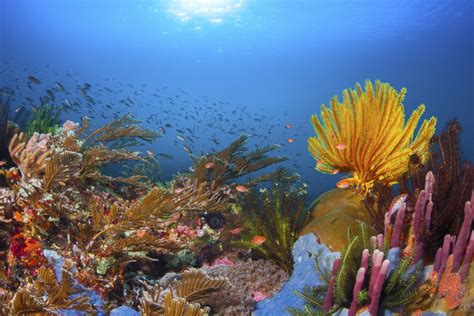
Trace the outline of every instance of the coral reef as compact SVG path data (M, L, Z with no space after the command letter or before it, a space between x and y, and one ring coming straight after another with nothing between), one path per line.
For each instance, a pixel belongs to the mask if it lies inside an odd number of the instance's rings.
M303 309L289 309L294 315L307 315L318 312L332 313L344 308L349 308L349 315L355 315L358 309L366 307L371 315L377 315L380 309L389 309L397 313L432 304L435 294L440 297L445 297L445 310L454 310L463 302L467 288L462 284L472 262L474 233L470 233L473 220L471 203L474 198L474 191L470 200L465 203L465 213L463 225L457 238L446 234L443 246L437 251L435 263L430 278L424 279L423 273L423 237L431 223L433 206L432 195L435 180L432 172L426 173L425 188L421 191L417 200L411 224L408 228L404 224L405 220L406 202L394 203L385 216L384 234L370 237L365 226L361 223L360 232L354 236L349 229L347 245L341 254L341 258L334 260L332 269L322 268L316 258L316 269L323 280L322 284L314 287L308 286L297 295L304 297L307 303Z
M3 242L1 246L0 287L5 310L20 312L29 308L33 311L60 314L65 310L85 311L93 313L110 312L122 304L129 304L136 309L140 303L143 313L173 315L178 311L188 314L207 314L209 306L197 305L195 298L203 299L198 293L205 288L183 292L199 280L206 288L210 283L209 278L191 272L191 280L184 274L181 285L168 283L168 288L158 291L153 280L170 270L187 268L192 261L197 265L212 261L220 254L221 234L230 218L226 214L234 209L238 194L243 193L231 181L284 159L265 156L273 147L262 151L258 150L247 155L241 154L244 138L232 145L227 155L217 155L232 164L218 182L207 179L200 180L194 173L176 177L170 185L154 185L145 175L133 173L126 177L108 176L106 167L132 161L138 163L156 163L151 154L143 155L128 148L154 140L156 133L138 126L138 121L128 115L89 132L90 121L85 118L81 124L66 121L54 134L34 132L29 138L21 131L11 138L8 150L15 167L8 169L0 166L5 181L0 192L0 213ZM61 283L66 277L42 281L42 274L57 268L48 255L52 250L63 264L62 268L71 284ZM90 295L78 296L80 291L95 292L101 297L102 304L88 304ZM254 294L259 299L272 292L274 288L261 286ZM43 293L39 290L41 282L58 285L62 292L57 291L50 285ZM204 253L209 244L214 244L219 251ZM227 283L220 280L213 291L221 290ZM278 267L273 275L281 280L283 275ZM273 177L267 174L257 183ZM16 288L24 289L14 295ZM180 260L173 263L173 256ZM252 291L245 294L252 298ZM163 293L158 300L157 292ZM235 279L237 274L229 274Z
M317 162L316 170L326 173L352 173L352 177L340 180L337 187L346 187L354 185L361 191L366 192L372 188L375 182L391 185L397 182L398 178L407 171L408 163L411 156L416 154L422 162L427 161L429 142L435 130L436 121L434 117L424 121L416 136L414 137L415 128L425 109L425 105L420 105L406 122L403 104L406 88L398 92L387 83L375 82L375 89L370 81L366 81L365 92L358 83L354 90L344 90L342 104L336 96L332 99L330 109L322 104L321 119L314 115L310 118L317 135L308 139L308 149Z
M298 315L331 314L345 309L350 316L362 311L376 316L386 309L399 313L416 312L420 309L465 314L473 307L472 291L474 242L474 198L472 165L461 163L459 151L459 124L451 122L447 131L433 138L436 118L425 120L414 136L425 106L419 106L405 123L403 103L405 88L399 92L385 83L367 81L365 89L345 90L343 103L334 97L328 109L323 104L321 118L313 115L312 120L317 136L309 138L309 150L317 161L316 170L328 173L352 173L351 177L340 181L337 188L322 195L306 209L307 185L301 182L298 175L281 168L266 169L287 159L271 155L278 145L265 146L250 150L245 149L246 136L239 137L226 148L197 156L185 145L192 160L191 172L175 174L170 181L162 181L159 158L170 154L137 151L160 136L129 114L94 128L90 120L60 122L60 111L53 104L55 96L49 88L40 107L34 107L28 123L23 106L11 113L8 96L14 95L13 91L1 89L0 101L0 314L96 315L280 315L288 312ZM90 85L85 83L81 91L89 105L95 102L87 93ZM404 193L394 198L391 186L397 182ZM56 90L65 91L60 83L56 83ZM73 108L67 99L64 108ZM29 81L40 82L34 76Z
M429 159L423 166L417 157L412 157L409 167L409 171L399 179L401 195L394 196L394 190L380 183L376 183L371 193L365 197L363 204L371 218L371 222L379 233L384 231L384 215L391 206L392 202L397 203L406 202L408 206L407 211L407 218L411 217L420 191L425 185L425 176L429 168L437 180L434 184L432 195L433 207L431 214L431 224L423 236L423 254L427 260L433 261L437 249L442 246L445 234L458 235L463 221L463 205L470 197L471 192L474 188L474 168L468 161L462 162L459 135L461 131L459 124L456 120L452 120L440 134L433 137L431 142Z

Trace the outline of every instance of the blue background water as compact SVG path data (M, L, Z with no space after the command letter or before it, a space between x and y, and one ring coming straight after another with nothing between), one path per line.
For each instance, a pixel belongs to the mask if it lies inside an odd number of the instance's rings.
M250 135L249 147L279 143L283 147L276 153L289 156L287 166L299 172L309 184L312 196L332 187L342 176L325 176L314 171L314 162L306 148L306 139L313 134L309 120L310 114L319 113L321 103L327 103L333 95L366 79L381 79L399 88L408 87L405 108L409 113L422 102L427 108L424 118L434 115L439 118L438 130L452 117L458 117L464 129L462 140L465 156L472 159L474 152L472 137L474 133L473 114L473 14L472 1L295 1L236 0L154 1L1 0L0 5L0 86L9 86L18 91L13 106L27 105L24 96L35 96L35 100L59 80L66 88L68 95L56 95L60 103L65 97L85 103L76 87L88 81L92 86L90 94L96 101L91 110L81 109L80 113L69 113L63 117L76 120L83 115L94 116L97 123L109 120L113 111L130 111L143 120L156 113L146 124L153 129L171 123L165 135L146 148L174 155L172 160L160 159L165 177L189 167L189 159L176 138L176 128L193 130L192 142L185 140L197 152L222 148L243 132ZM27 77L30 73L43 80L40 86L27 87ZM128 108L119 101L129 97L135 104ZM296 129L285 129L286 124L294 124ZM288 143L287 138L294 138L296 142ZM113 110L105 108L108 103Z

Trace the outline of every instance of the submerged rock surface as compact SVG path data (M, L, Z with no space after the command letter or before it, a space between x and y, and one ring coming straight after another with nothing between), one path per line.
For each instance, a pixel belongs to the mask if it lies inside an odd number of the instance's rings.
M290 278L280 291L272 297L258 303L254 311L254 316L273 315L289 315L286 311L287 307L301 308L305 305L303 299L295 295L293 291L301 291L307 285L313 286L320 282L320 278L317 274L314 267L315 256L320 255L324 267L330 267L334 259L340 254L331 252L327 247L318 243L314 234L307 234L299 238L296 242L293 247L292 253L294 261L294 269Z

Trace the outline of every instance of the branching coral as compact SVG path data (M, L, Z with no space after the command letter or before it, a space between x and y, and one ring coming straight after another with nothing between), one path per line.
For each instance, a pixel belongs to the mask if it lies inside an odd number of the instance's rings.
M389 185L394 184L402 174L407 171L410 156L416 154L422 162L427 161L429 142L435 130L436 121L434 117L424 121L416 136L414 137L416 126L425 109L425 105L420 105L412 114L410 118L405 122L404 108L402 103L406 93L406 88L398 92L387 83L376 81L375 89L370 81L366 81L365 92L358 83L354 90L347 89L343 91L343 103L336 96L332 99L330 108L322 105L321 120L315 114L310 118L317 135L308 139L308 149L317 162L316 170L325 173L352 172L352 177L341 180L338 184L339 188L354 185L363 192L371 189L375 182L379 182Z
M51 153L51 152L47 146L47 143L50 137L46 134L39 135L37 132L26 142L24 133L14 135L10 143L9 148L10 155L14 163L20 168L23 180L27 181L32 178L39 178L44 172L46 168L46 160Z

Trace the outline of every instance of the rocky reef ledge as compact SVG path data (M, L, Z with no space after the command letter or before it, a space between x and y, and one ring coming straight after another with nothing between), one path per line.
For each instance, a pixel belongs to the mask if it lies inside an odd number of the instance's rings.
M330 268L334 260L339 257L339 253L332 252L324 245L318 243L314 234L310 233L300 237L295 243L293 247L292 253L294 261L294 269L292 275L279 292L270 298L262 301L257 304L254 313L255 316L272 315L287 315L287 307L303 308L304 304L303 299L294 294L294 291L300 291L307 285L315 285L320 281L320 277L316 272L314 265L316 256L321 256L323 266Z

